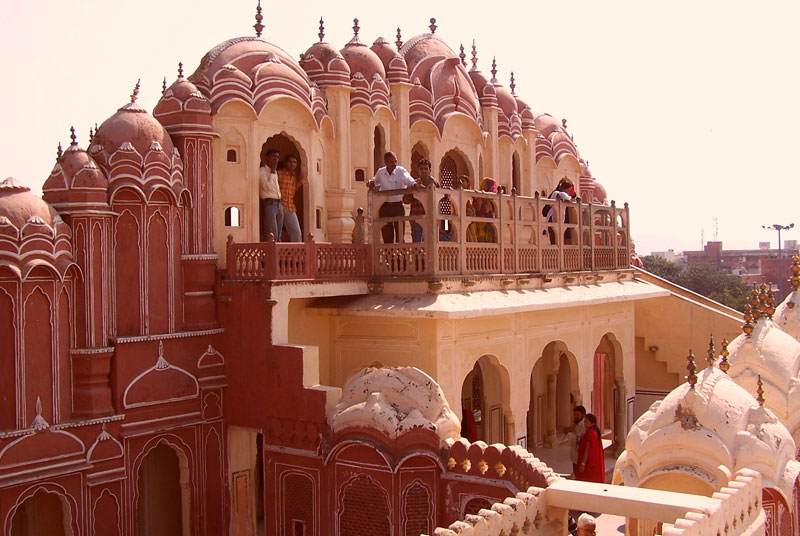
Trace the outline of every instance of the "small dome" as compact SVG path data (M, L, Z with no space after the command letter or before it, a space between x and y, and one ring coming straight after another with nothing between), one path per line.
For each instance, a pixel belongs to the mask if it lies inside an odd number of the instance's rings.
M192 125L191 129L195 131L199 130L207 132L211 132L211 106L208 100L197 87L196 85L181 76L165 91L155 108L153 114L169 131L174 132L180 131L181 127L188 123Z
M386 39L379 37L373 44L371 49L380 59L385 69L389 81L394 83L401 82L409 82L408 68L404 58L396 50Z
M593 180L592 199L585 201L597 204L607 204L609 200L607 192L604 186L597 180Z
M169 135L161 123L135 102L130 102L121 108L113 115L102 123L95 134L90 151L92 155L96 154L95 147L99 146L109 156L115 153L123 143L128 142L134 147L139 154L143 155L149 151L154 142L158 143L166 154L171 155L174 147Z
M516 98L510 93L510 91L500 84L494 84L495 91L499 107L501 108L506 117L510 118L513 114L518 113L517 102Z
M592 175L587 162L582 158L580 158L579 161L581 168L581 177L592 177Z
M70 205L86 203L97 204L105 204L107 200L108 181L105 175L92 157L74 141L58 160L42 188L44 200L60 210L66 209Z
M536 128L542 136L549 138L554 131L561 128L561 123L556 119L547 113L536 115L534 120Z
M369 48L358 39L358 35L355 35L341 50L341 54L348 64L352 77L357 73L361 73L366 80L372 80L377 73L381 79L386 80L386 72L382 62L378 55Z
M626 439L626 449L617 461L613 482L631 486L647 485L647 481L654 475L668 473L682 473L703 481L715 492L726 485L736 471L745 467L761 472L765 486L776 486L791 496L791 490L800 468L800 464L794 460L795 446L790 434L771 411L760 406L752 396L718 368L712 366L701 371L693 388L687 382L676 388L661 401L656 402L633 425Z
M328 416L328 422L334 432L349 428L368 427L375 428L393 439L415 428L428 429L437 434L442 444L448 439L458 439L460 429L460 421L450 408L439 385L423 371L413 367L366 368L349 380L344 387L341 400Z
M17 179L10 177L0 183L0 223L10 224L20 231L28 222L43 223L52 228L59 218L55 210L42 199L30 193L30 188L21 184Z
M300 64L312 81L323 87L330 85L349 85L351 72L349 67L343 56L340 53L333 45L323 42L319 42L314 44L306 51L301 60Z
M480 102L483 107L498 107L498 102L495 88L481 72L476 70L471 70L468 74L477 92Z
M442 58L457 57L456 53L440 38L434 34L428 33L411 37L401 48L400 53L404 58L408 67L409 76L419 76L419 74L414 72L420 62L427 58L437 57Z

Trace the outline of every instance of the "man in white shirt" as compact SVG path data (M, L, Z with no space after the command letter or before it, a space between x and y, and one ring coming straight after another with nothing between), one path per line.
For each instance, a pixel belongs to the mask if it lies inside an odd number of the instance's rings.
M368 184L369 189L375 187L380 191L395 190L413 188L421 188L405 168L397 166L397 156L392 152L387 152L384 156L385 167L378 169L374 177ZM405 209L402 201L403 194L389 196L380 208L378 213L379 217L400 217L405 216ZM404 226L399 222L392 222L383 227L381 231L384 243L401 243L404 232Z
M261 236L262 241L268 240L270 233L274 236L274 241L279 241L283 220L282 200L279 185L277 170L280 154L277 149L268 149L266 156L266 164L259 168L259 184Z

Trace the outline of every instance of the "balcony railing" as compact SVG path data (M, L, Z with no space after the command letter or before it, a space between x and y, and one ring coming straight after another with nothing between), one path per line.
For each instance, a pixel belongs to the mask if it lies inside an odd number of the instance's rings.
M227 278L241 280L345 279L430 276L437 277L500 274L548 273L626 269L630 263L628 206L582 204L580 200L565 202L543 198L431 187L423 190L386 192L369 191L367 218L357 217L355 236L366 236L368 244L339 244L317 243L310 239L304 243L269 242L238 244L229 237L227 245ZM379 216L381 208L389 196L404 194L404 215L395 217ZM397 225L400 242L384 242L384 227Z
M400 192L370 192L368 221L371 227L369 234L374 249L373 263L375 276L448 276L486 274L542 273L620 269L629 267L629 211L627 202L621 210L612 200L610 205L582 204L578 198L574 203L545 198L437 188L429 188L404 194L404 201L425 211L424 215L407 215L395 217L380 217L380 209L390 196ZM385 243L382 234L386 225L398 225L403 238L403 243ZM422 227L422 242L408 240L412 224Z

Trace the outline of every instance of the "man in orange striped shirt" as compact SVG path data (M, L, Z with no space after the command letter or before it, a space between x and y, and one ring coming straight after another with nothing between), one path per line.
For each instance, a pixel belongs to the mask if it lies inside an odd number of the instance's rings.
M296 192L299 187L298 164L298 159L295 155L291 154L286 157L282 169L278 169L278 179L282 201L283 214L282 223L282 227L286 228L288 233L290 242L302 242L302 234L297 215L297 210L294 200ZM279 229L279 236L283 230Z

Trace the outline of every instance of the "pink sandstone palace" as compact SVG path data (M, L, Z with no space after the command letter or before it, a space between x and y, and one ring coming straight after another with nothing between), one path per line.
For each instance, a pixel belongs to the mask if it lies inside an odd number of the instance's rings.
M0 183L0 535L487 535L565 535L570 509L624 517L628 535L798 535L800 400L800 259L794 259L791 295L778 305L767 288L755 289L745 316L638 269L630 233L632 208L612 200L591 174L564 122L535 111L516 94L513 76L508 88L478 68L477 49L455 51L437 36L435 20L423 35L364 43L356 19L353 38L340 48L326 42L321 20L318 40L297 59L263 37L259 6L254 36L232 38L208 51L188 78L180 71L151 114L137 103L137 92L93 132L86 148L75 138L59 153L39 199L12 177ZM304 243L260 234L259 171L270 149L298 156L302 185L294 199ZM541 461L558 450L561 432L579 403L596 415L611 463L606 484L575 481ZM405 191L405 215L382 217L380 207L395 194L367 187L390 149L416 178L421 160L430 160L439 186ZM565 176L576 186L572 201L551 200L548 195ZM400 229L400 241L386 243L381 233L386 225ZM462 418L475 423L471 440L461 433ZM498 191L479 189L483 176L495 179ZM412 240L410 222L422 227L423 239Z

